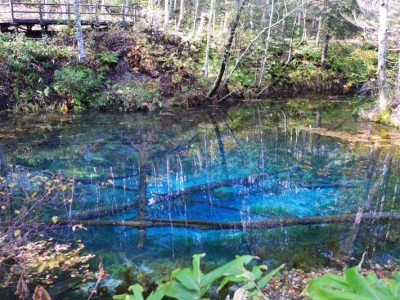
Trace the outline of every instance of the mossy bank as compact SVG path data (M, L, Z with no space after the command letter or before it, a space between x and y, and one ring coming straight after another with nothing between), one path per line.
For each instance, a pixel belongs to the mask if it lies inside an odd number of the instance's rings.
M74 33L67 29L48 39L40 40L30 40L21 35L0 35L0 70L4 79L0 82L0 109L18 111L54 110L59 111L106 110L126 112L140 110L153 110L168 106L178 106L189 107L209 104L204 96L212 84L221 59L221 51L216 45L210 52L210 73L208 77L203 75L205 40L191 41L168 33L149 30L139 32L119 29L104 31L89 30L85 32L85 44L86 60L79 64L76 58ZM242 62L223 88L224 93L235 99L252 98L268 96L287 96L300 93L325 94L343 94L352 93L375 76L376 63L376 49L368 43L354 47L342 42L334 42L331 46L329 59L324 67L320 63L320 47L309 44L299 44L294 48L292 57L289 62L282 51L277 47L270 50L268 67L262 80L254 79L254 70L246 67L252 58L244 56ZM229 68L235 63L232 57Z

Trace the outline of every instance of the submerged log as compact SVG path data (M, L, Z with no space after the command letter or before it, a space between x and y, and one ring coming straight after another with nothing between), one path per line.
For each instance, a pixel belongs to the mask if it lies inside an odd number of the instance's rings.
M102 217L111 215L123 212L126 212L130 210L138 207L138 203L136 201L134 202L130 202L118 205L119 206L111 206L96 208L77 213L77 212L72 213L71 218L76 219L85 220Z
M356 214L346 214L334 216L325 216L298 218L277 218L265 220L225 222L220 222L201 220L169 219L147 218L142 218L135 221L105 220L60 220L57 224L64 225L75 225L79 224L85 226L119 226L136 228L151 227L178 227L208 230L219 230L236 229L240 230L247 229L270 229L280 227L333 224L346 223L353 223L356 219L361 217L361 221L375 220L388 221L400 221L400 212L388 212L372 213L365 213L360 216Z
M269 177L298 168L298 165L292 167L286 168L269 173L263 173L255 175L249 175L244 177L232 178L214 182L201 184L189 187L184 189L169 193L160 193L154 194L155 201L160 201L171 200L182 196L205 191L208 191L223 187L231 187L237 185L252 185L263 180Z

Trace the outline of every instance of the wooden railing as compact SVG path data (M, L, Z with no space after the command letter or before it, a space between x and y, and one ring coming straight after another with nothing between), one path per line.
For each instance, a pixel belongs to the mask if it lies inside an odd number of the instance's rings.
M0 21L8 21L13 24L24 23L31 23L44 25L54 23L59 23L61 24L75 21L75 13L74 4L70 3L46 3L40 2L36 3L28 2L20 2L11 0L7 3L0 3ZM102 5L98 3L93 3L91 4L79 4L80 13L82 22L95 24L98 23L114 23L118 22L135 23L139 17L139 11L140 7L137 5Z

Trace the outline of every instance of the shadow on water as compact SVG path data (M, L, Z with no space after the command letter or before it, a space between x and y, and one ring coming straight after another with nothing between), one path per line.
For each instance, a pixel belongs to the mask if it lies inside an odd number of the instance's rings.
M41 115L21 116L0 121L3 155L0 147L0 171L3 172L6 156L8 168L22 172L48 172L74 178L76 197L61 216L75 222L93 221L98 226L89 226L87 231L74 232L67 226L58 233L69 239L81 238L89 250L103 257L107 268L112 269L121 264L132 264L146 270L160 270L160 266L185 261L194 253L205 252L209 263L218 263L230 259L237 254L255 254L271 265L286 263L290 266L306 268L313 266L339 265L353 256L357 261L365 250L377 261L399 256L399 223L378 218L382 212L398 212L400 208L398 196L399 172L399 147L385 145L381 147L343 138L339 135L319 134L308 129L317 127L350 135L366 129L372 135L385 135L386 128L356 121L351 114L352 108L348 101L322 102L291 100L278 104L268 101L243 104L236 107L211 110L176 110L152 114L129 114ZM250 228L253 222L283 220L295 220L291 227L284 223L269 227ZM136 225L132 227L124 226L121 221L134 221ZM336 222L324 224L328 217L338 217ZM354 214L350 220L343 217L348 214ZM229 229L223 224L237 224ZM110 227L110 220L119 224ZM298 221L312 219L314 223Z

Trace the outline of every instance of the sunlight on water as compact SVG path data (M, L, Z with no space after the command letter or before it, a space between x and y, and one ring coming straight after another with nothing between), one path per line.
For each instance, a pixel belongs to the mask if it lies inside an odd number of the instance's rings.
M236 254L253 253L274 266L283 262L296 267L331 264L339 257L347 255L358 257L366 250L377 260L399 255L399 226L371 218L359 225L343 223L316 225L280 226L270 229L264 228L254 229L249 225L256 221L331 216L357 213L398 211L399 155L397 147L376 147L328 133L322 135L307 129L320 125L331 132L355 134L360 130L369 130L371 135L381 135L385 128L355 121L346 102L307 103L314 106L308 114L296 114L301 101L292 101L277 105L266 101L235 108L224 108L213 110L172 111L158 114L103 114L30 116L2 118L0 136L3 162L16 173L59 174L74 180L74 196L65 206L65 212L54 212L47 208L46 215L56 215L73 220L113 220L118 221L149 220L137 229L124 226L89 226L87 231L73 232L67 227L55 236L70 239L82 238L88 249L102 256L107 266L126 263L155 268L157 264L188 260L193 253L206 252L209 262L230 259ZM317 111L322 117L322 125L316 119ZM221 226L231 221L231 228Z

